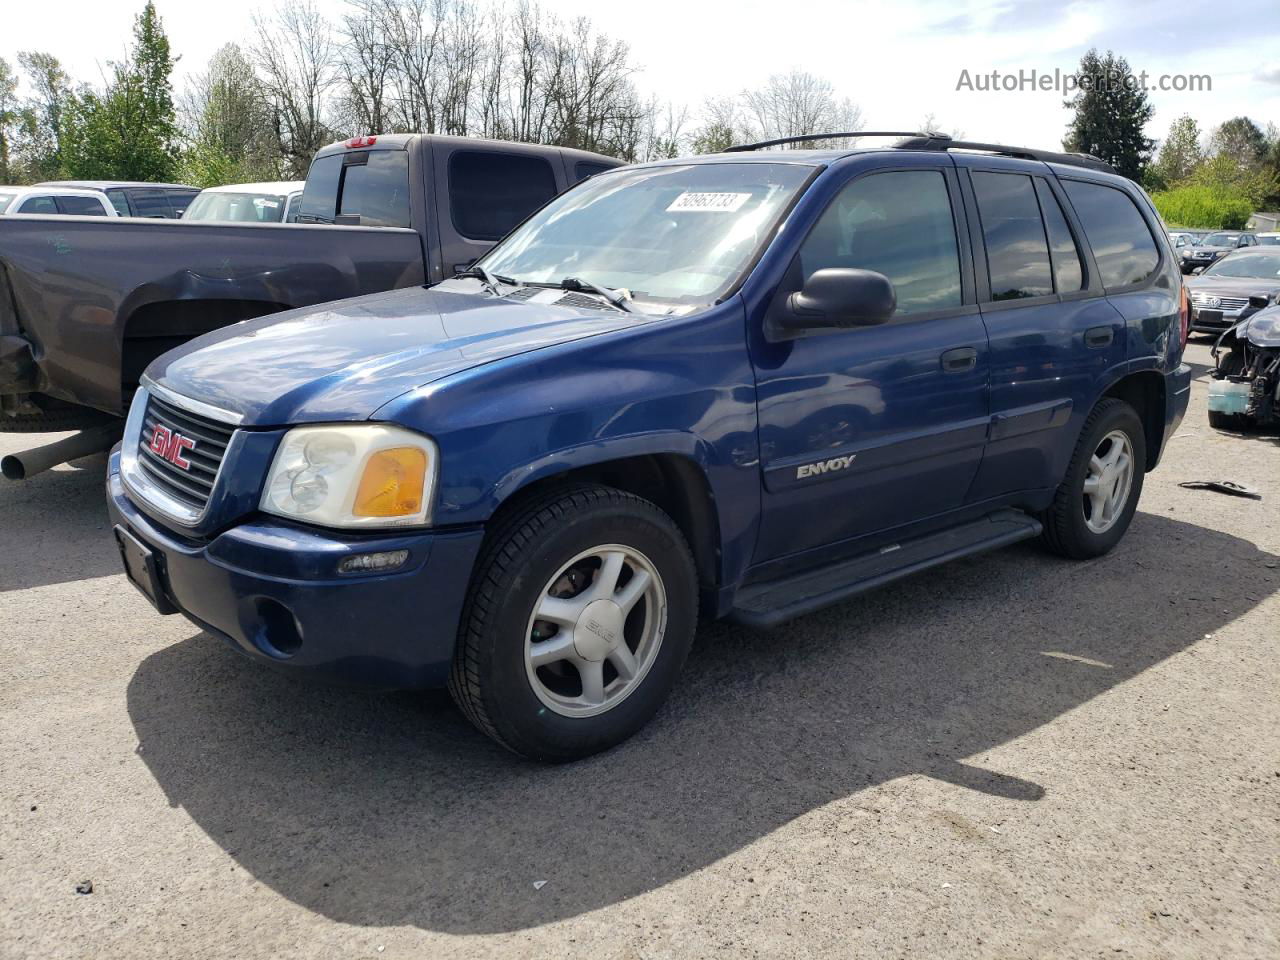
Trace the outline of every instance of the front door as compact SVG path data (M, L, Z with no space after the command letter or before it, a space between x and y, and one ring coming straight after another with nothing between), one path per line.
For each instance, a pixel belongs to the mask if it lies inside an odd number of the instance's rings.
M896 314L884 325L818 333L775 343L757 337L752 349L756 371L763 483L762 518L755 562L770 561L925 519L961 506L982 457L988 423L988 344L974 297L964 218L953 161L945 153L935 158L897 158L871 172L853 175L835 194L803 242L777 296L784 299L819 268L854 267L879 271L895 284Z

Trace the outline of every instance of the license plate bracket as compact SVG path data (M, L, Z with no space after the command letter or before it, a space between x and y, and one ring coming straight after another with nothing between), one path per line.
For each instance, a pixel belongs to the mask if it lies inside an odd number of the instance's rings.
M162 585L157 554L121 525L115 525L114 532L127 578L148 600L161 615L177 614L177 609L169 599Z
M1219 324L1223 323L1223 312L1219 309L1201 309L1196 312L1198 320L1205 323Z

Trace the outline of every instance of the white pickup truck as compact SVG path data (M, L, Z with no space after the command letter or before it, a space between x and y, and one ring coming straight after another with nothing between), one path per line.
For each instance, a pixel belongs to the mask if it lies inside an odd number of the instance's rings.
M105 194L95 190L49 186L18 187L14 186L0 186L0 216L21 215L50 215L119 217L118 213Z

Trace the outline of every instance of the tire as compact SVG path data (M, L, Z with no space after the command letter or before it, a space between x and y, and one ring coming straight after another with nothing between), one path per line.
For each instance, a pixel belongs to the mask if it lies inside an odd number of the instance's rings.
M474 725L507 749L531 759L560 762L581 758L616 745L643 727L661 707L678 677L692 643L697 619L697 576L691 552L676 524L652 503L616 489L592 484L555 489L515 508L498 522L484 546L469 588L449 682L451 696ZM630 585L644 572L644 590L628 614L620 614ZM536 616L547 609L566 618L561 624ZM535 665L565 647L569 655Z
M1053 503L1041 516L1043 527L1042 542L1050 551L1072 559L1082 560L1100 556L1110 551L1123 536L1131 521L1142 491L1146 460L1144 429L1136 411L1124 401L1108 397L1099 402L1087 417L1063 480L1056 492ZM1094 494L1086 493L1086 480L1099 477L1092 460L1105 461L1115 448L1128 457L1129 466L1122 500L1120 496L1120 474L1108 471L1092 487ZM1098 496L1107 500L1107 508L1099 510Z
M1242 414L1233 414L1216 411L1208 411L1208 422L1211 428L1221 430L1235 432L1247 432L1252 425L1250 418Z

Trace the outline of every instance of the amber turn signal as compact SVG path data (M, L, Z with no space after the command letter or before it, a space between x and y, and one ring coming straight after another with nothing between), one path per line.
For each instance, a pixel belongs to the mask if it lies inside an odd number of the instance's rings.
M366 462L355 498L352 512L355 516L370 517L388 517L411 516L421 511L427 472L427 456L423 450L415 447L396 447L375 451Z

